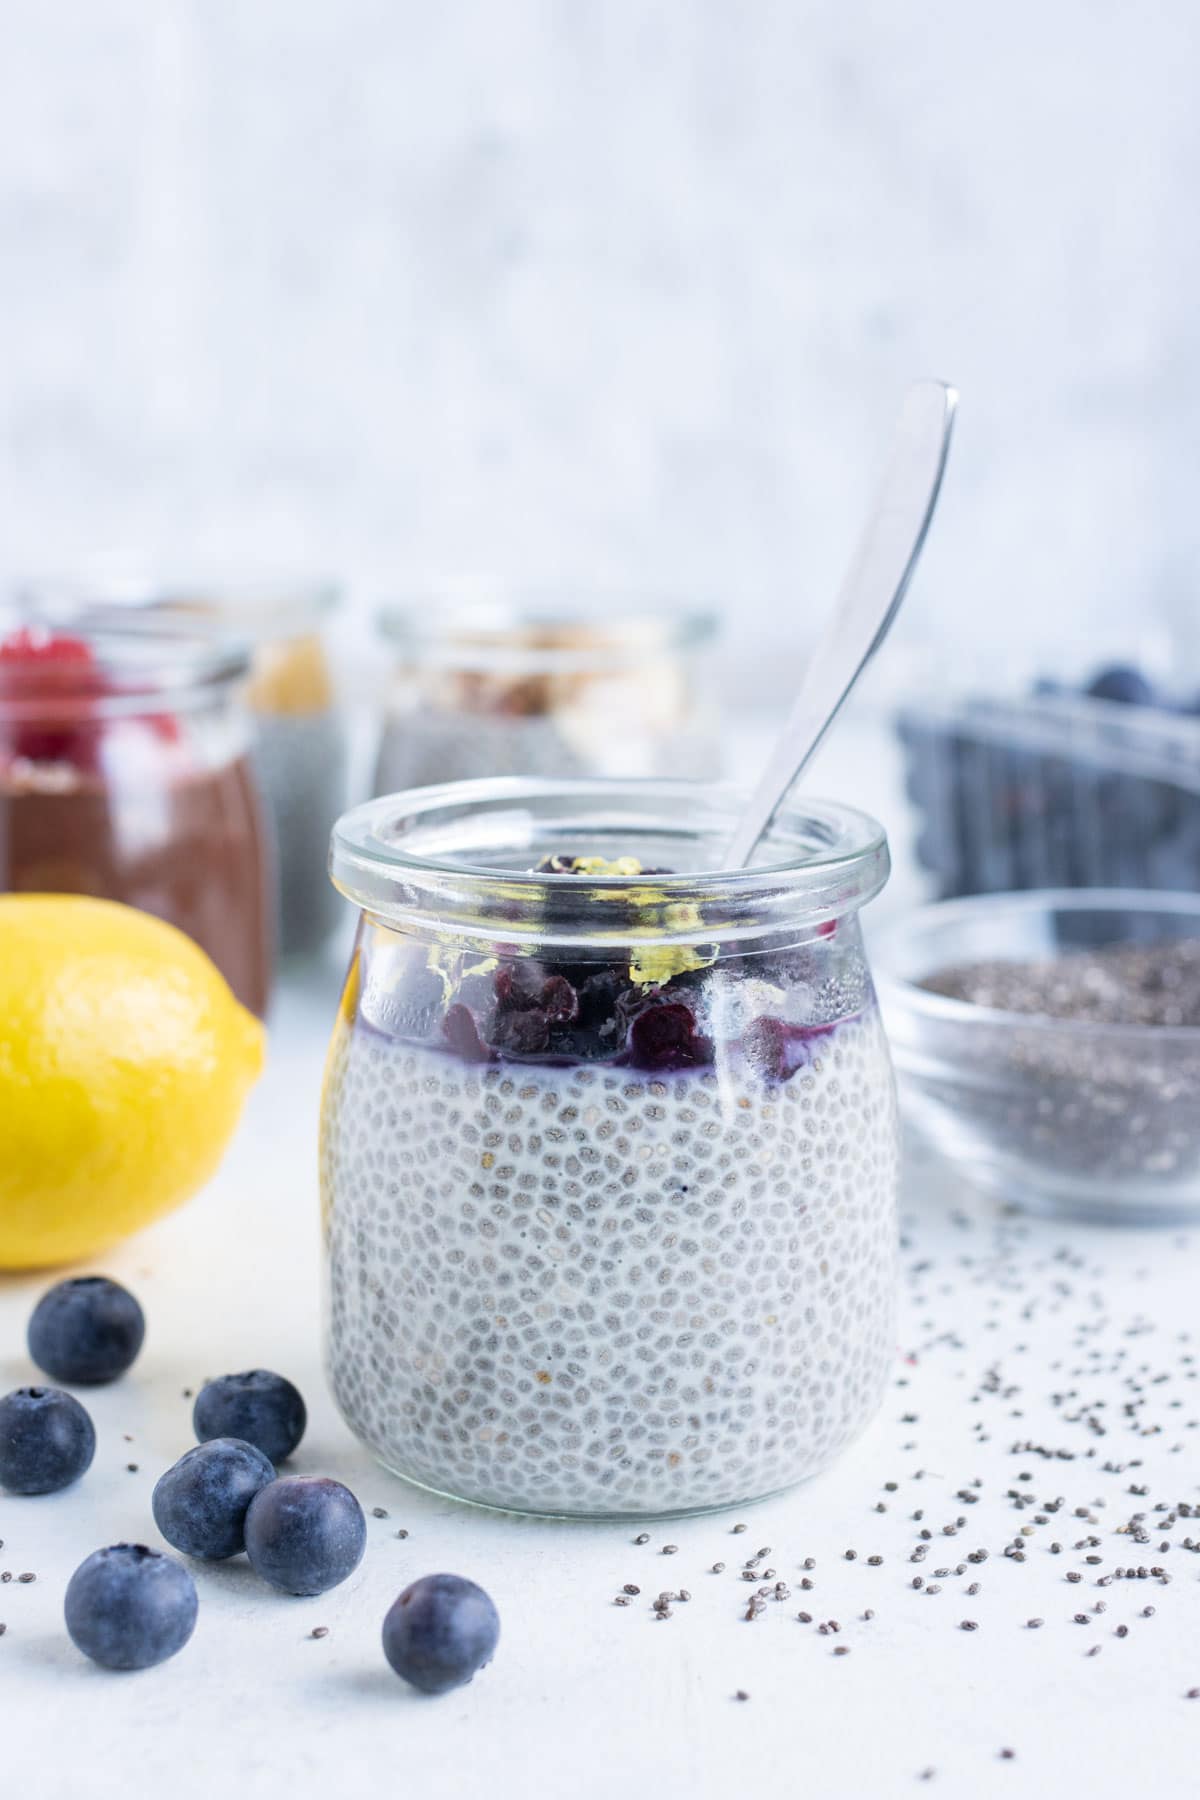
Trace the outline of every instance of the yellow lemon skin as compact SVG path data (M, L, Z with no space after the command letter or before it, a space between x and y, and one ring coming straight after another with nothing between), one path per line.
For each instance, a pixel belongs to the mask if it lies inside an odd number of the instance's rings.
M82 896L0 895L0 1268L12 1270L62 1264L91 1256L185 1201L213 1175L264 1060L264 1031L259 1021L238 1003L210 959L178 929L127 906Z

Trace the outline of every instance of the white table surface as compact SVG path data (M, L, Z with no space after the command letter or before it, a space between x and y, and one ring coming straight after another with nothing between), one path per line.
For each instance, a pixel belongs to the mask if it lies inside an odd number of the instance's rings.
M218 1179L185 1210L103 1258L101 1266L138 1292L149 1319L144 1355L123 1382L84 1396L99 1429L97 1460L76 1489L33 1500L0 1496L0 1621L0 1785L12 1796L270 1797L391 1792L416 1800L464 1796L792 1796L992 1795L1183 1796L1200 1792L1200 1699L1200 1561L1180 1546L1200 1525L1182 1520L1140 1548L1115 1531L1135 1508L1200 1499L1200 1391L1191 1357L1200 1236L1005 1219L950 1172L913 1157L907 1175L903 1300L894 1382L877 1422L837 1467L796 1492L745 1510L746 1533L734 1536L729 1514L650 1527L651 1545L635 1548L630 1526L549 1524L491 1515L427 1497L376 1468L337 1418L321 1377L315 1135L322 1057L339 978L334 962L288 976L273 1014L269 1068ZM123 1677L92 1668L65 1638L61 1598L71 1571L94 1547L128 1538L158 1544L148 1505L154 1479L191 1442L189 1389L210 1375L257 1364L286 1372L307 1395L311 1425L293 1467L346 1480L370 1515L367 1557L347 1584L320 1599L287 1599L260 1585L243 1561L196 1570L202 1608L193 1642L162 1668ZM493 1593L503 1620L498 1658L470 1687L436 1701L416 1697L387 1670L378 1644L382 1614L407 1580L443 1568L473 1576ZM46 1278L0 1280L0 1392L31 1379L24 1324ZM740 1562L766 1545L792 1596L749 1624ZM1037 1509L1015 1512L1010 1491L1067 1503L1032 1535L1020 1565L1001 1552ZM910 1585L980 1547L991 1554L930 1596ZM1095 1582L1116 1565L1164 1566L1172 1581ZM648 1602L683 1584L694 1597L658 1623ZM796 1619L801 1608L843 1627L827 1637ZM1099 1566L1071 1548L1088 1533L1101 1538ZM924 1563L908 1562L923 1526L936 1534ZM643 1590L626 1610L611 1603L626 1580ZM1028 1442L1071 1453L1069 1461L1013 1448ZM816 1559L811 1593L798 1588L807 1556ZM975 1505L955 1496L978 1479Z

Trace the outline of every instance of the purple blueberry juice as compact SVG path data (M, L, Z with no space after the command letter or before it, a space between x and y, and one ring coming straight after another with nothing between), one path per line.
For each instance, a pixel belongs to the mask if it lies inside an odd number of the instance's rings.
M334 1393L351 1427L389 1468L430 1488L494 1506L558 1514L620 1516L707 1509L765 1494L814 1473L860 1431L878 1405L892 1356L897 1138L892 1074L855 915L887 873L878 829L840 808L780 821L764 872L704 875L724 832L712 815L733 802L697 785L470 783L375 803L342 821L335 843L335 879L366 908L325 1074L321 1166L328 1274L328 1362ZM673 801L693 816L668 825Z

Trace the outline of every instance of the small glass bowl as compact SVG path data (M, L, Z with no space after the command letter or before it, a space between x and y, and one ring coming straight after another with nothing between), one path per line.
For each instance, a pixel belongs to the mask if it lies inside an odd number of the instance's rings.
M1110 1222L1169 1223L1200 1215L1200 1028L1110 1025L995 1010L932 992L919 985L930 976L965 962L1046 958L1114 946L1145 945L1200 937L1200 897L1154 891L1061 889L978 897L928 905L872 938L877 987L908 1115L937 1148L984 1188L1028 1210Z

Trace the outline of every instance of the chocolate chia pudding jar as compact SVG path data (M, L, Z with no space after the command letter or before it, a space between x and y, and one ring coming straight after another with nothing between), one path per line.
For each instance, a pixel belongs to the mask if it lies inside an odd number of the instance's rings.
M330 936L345 910L325 876L329 833L347 798L347 736L325 643L326 626L341 597L333 582L238 578L223 573L211 579L105 578L36 583L27 590L30 603L68 627L75 616L134 618L249 647L251 673L243 696L253 727L252 757L269 833L276 909L275 940L282 955L302 954L317 950Z
M320 1158L327 1279L327 1361L334 1395L349 1425L389 1469L430 1489L494 1507L558 1515L619 1517L706 1510L765 1495L822 1469L864 1426L878 1406L894 1352L897 1133L893 1078L856 915L887 879L887 846L877 825L852 809L810 803L781 813L753 870L715 874L737 814L737 795L703 783L498 780L395 795L349 812L334 831L332 877L363 912L325 1071Z
M594 596L585 615L581 605L519 596L516 602L471 602L437 593L421 604L386 610L377 622L396 654L375 775L374 793L383 794L424 784L495 775L710 778L718 772L718 725L712 664L715 623L705 612L624 614L619 597L604 605Z
M250 761L250 727L240 697L249 666L245 653L168 630L88 625L78 618L69 632L29 623L0 629L0 892L79 893L132 904L181 928L208 953L240 1000L259 1015L266 1009L271 973L270 896L259 801Z

